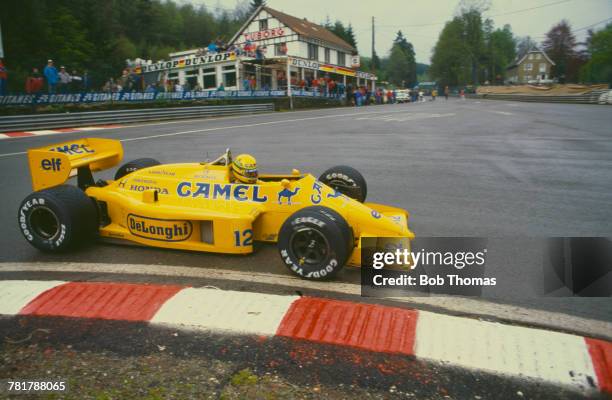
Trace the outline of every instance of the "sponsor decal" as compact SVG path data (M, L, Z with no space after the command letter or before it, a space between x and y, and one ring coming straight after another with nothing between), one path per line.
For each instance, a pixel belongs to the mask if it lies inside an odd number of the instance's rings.
M45 159L41 160L41 168L46 171L60 171L61 169L61 159L57 158L53 158L51 159Z
M245 41L257 41L272 38L285 36L285 32L283 28L273 28L256 32L244 33L244 37Z
M288 188L284 188L284 189L278 192L278 196L277 198L278 204L282 204L283 199L284 197L287 201L286 205L291 205L291 198L297 194L301 188L297 187L292 191Z
M291 270L297 274L306 278L312 278L310 277L319 278L324 277L328 275L333 272L335 267L339 264L335 258L330 259L325 267L317 271L305 272L303 268L292 261L288 251L285 249L281 249L281 256L286 264L290 266Z
M296 58L291 57L293 58L290 58L290 62L292 66L310 69L314 70L318 70L320 65L319 63L315 61Z
M322 198L321 196L322 184L321 182L315 181L312 188L314 192L311 196L311 202L314 204L318 204L321 202Z
M177 220L169 220L153 218L129 214L127 219L127 223L130 233L136 236L152 240L171 242L185 241L191 236L193 228L191 221Z
M236 56L234 52L228 52L224 53L220 53L201 56L196 56L182 59L167 61L163 61L152 64L140 66L142 74L143 73L188 67L198 66L206 64L235 60Z
M375 219L379 219L381 218L381 214L375 210L373 210L372 209L371 214Z
M143 192L147 190L155 190L160 194L168 194L168 190L165 188L158 187L145 185L137 185L131 184L129 190L132 191ZM120 188L125 186L121 186L121 184L125 185L123 181L120 184Z
M177 184L176 192L179 197L188 197L210 199L222 199L228 201L248 201L260 203L266 202L269 198L265 195L260 193L261 186L257 185L229 184L198 182L184 181Z
M155 169L147 171L150 174L154 174L171 176L175 176L177 174L173 171L169 171L161 169Z
M328 193L327 198L335 198L342 197L343 195L342 193L336 190L335 189L333 193Z
M74 144L68 144L61 146L53 147L48 150L50 151L54 151L63 153L69 155L80 154L95 153L95 150L89 148L87 144L72 143Z

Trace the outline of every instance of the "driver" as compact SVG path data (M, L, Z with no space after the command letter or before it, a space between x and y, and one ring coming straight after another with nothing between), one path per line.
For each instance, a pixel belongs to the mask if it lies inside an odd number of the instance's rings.
M231 169L235 180L238 181L249 184L253 184L257 182L258 178L258 174L256 160L254 157L248 154L241 154L234 158L231 165Z

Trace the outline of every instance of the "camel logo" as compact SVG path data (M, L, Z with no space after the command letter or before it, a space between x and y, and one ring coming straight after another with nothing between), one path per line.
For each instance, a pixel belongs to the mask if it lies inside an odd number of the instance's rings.
M287 188L285 188L278 193L278 198L277 200L279 204L283 204L282 202L283 200L281 199L286 198L287 200L287 205L291 205L291 198L297 194L300 189L296 187L293 192Z
M337 198L342 196L342 193L336 190L335 190L333 194L331 193L330 192L327 196L327 198Z
M193 230L191 221L177 220L169 220L145 217L132 214L128 214L128 228L133 235L146 239L170 242L186 241L190 237Z

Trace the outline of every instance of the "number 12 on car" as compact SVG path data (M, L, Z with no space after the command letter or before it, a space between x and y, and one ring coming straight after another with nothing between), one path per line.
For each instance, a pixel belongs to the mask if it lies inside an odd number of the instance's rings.
M247 246L252 246L253 242L253 230L251 229L247 229L243 231L242 232L238 230L234 231L235 245L236 247Z

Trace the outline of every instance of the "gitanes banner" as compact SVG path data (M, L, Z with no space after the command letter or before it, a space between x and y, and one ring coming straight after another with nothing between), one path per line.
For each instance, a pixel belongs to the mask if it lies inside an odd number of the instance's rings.
M165 100L193 100L208 99L231 98L262 98L283 97L287 96L286 90L260 90L252 91L244 90L240 91L234 90L232 91L203 91L132 93L84 93L62 94L29 94L0 96L0 105L26 105L49 104L84 103L107 102L131 102ZM299 97L322 97L335 98L332 96L326 96L322 93L302 90L292 90L292 96Z

